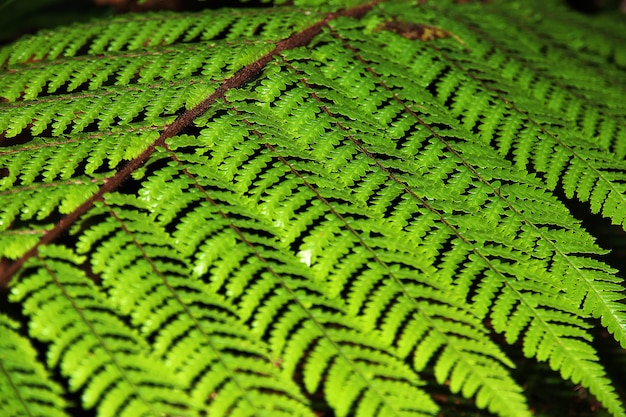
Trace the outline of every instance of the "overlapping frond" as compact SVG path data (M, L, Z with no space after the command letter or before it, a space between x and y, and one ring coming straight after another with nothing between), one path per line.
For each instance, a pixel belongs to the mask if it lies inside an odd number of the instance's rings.
M0 78L0 95L13 104L3 106L0 114L1 148L0 197L0 229L13 231L0 237L2 255L14 259L37 240L59 215L71 212L105 183L124 162L136 157L159 136L159 132L184 110L195 105L215 90L217 81L233 74L245 64L274 47L270 39L277 39L320 18L311 11L298 20L288 19L293 13L280 12L271 14L267 12L208 13L192 15L164 15L125 17L113 22L95 22L86 28L82 25L26 39L3 49L4 66L10 67ZM21 234L12 224L37 218L37 227ZM246 42L234 43L228 40L244 37ZM179 36L173 36L174 27L181 27ZM248 18L255 19L256 25L249 24ZM163 28L161 32L154 30L153 25ZM16 149L13 144L24 144ZM33 185L42 182L44 187Z
M101 292L78 266L83 260L62 248L50 246L41 251L42 266L13 289L13 297L15 301L23 300L24 312L31 317L30 330L33 337L50 344L47 355L47 366L59 367L61 374L68 379L68 386L71 391L82 390L82 401L85 408L98 407L98 416L178 414L191 415L193 408L181 391L181 384L173 374L166 372L166 364L156 362L145 341L141 340L132 329L128 328Z
M412 73L443 103L449 106L452 116L458 118L464 128L477 133L481 140L492 145L502 155L515 162L515 166L538 174L550 189L561 188L569 199L575 197L589 204L593 213L601 213L623 227L626 215L624 179L626 147L626 123L624 119L626 86L623 82L624 56L622 49L607 47L620 32L610 19L594 40L594 44L586 43L577 45L575 40L565 38L559 30L551 31L545 25L558 26L559 19L546 24L546 19L533 17L531 9L509 10L497 8L502 12L487 16L480 15L480 8L474 6L473 12L435 14L429 19L423 14L419 17L446 27L467 45L468 49L433 48L425 53L437 60L434 68L423 68L432 59L418 60L405 57L406 64L413 67ZM557 15L565 9L557 7L545 12ZM508 36L492 36L505 26ZM613 61L616 65L599 65L598 60ZM577 17L578 24L584 25L582 17Z
M180 375L195 402L201 405L209 402L216 415L310 415L296 386L279 373L267 348L262 344L255 342L252 334L239 320L231 304L209 288L210 284L189 278L193 271L187 270L184 256L176 248L175 239L152 223L146 212L131 210L123 206L143 206L155 193L167 199L180 184L175 182L158 184L164 173L155 175L157 184L151 181L145 196L139 200L113 194L103 206L93 212L94 216L107 215L109 219L86 231L77 247L79 252L92 253L93 272L102 277L103 284L118 310L129 316L132 324L142 336L153 341L153 353ZM202 234L197 234L198 239L203 239Z
M331 14L319 8L131 16L40 34L3 49L0 115L0 257L25 263L12 283L12 301L22 304L33 338L47 345L47 369L58 369L70 391L81 391L83 408L97 407L98 415L245 416L434 416L445 402L431 394L441 386L495 415L532 416L522 381L513 378L511 351L547 364L563 378L588 389L613 416L625 416L624 406L593 345L590 318L598 318L621 346L626 348L626 316L621 278L600 258L606 253L559 199L575 196L616 223L624 225L626 174L625 85L611 82L626 66L624 52L595 40L575 49L565 43L559 19L547 24L553 5L507 6L393 1L373 3ZM608 19L601 38L613 44L621 24ZM31 359L33 369L45 376L44 366Z
M27 338L18 333L19 325L2 313L0 317L0 413L17 417L28 416L39 416L64 417L68 415L64 410L68 404L63 397L61 388L50 376L43 366L37 360L35 350Z

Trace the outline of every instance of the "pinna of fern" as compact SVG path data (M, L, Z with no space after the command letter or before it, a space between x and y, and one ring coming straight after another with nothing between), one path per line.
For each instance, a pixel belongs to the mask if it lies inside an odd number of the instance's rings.
M282 416L434 416L448 405L432 394L437 387L472 401L480 412L504 416L532 416L523 383L514 376L515 354L545 362L564 379L588 389L613 416L625 416L624 405L593 344L590 318L596 318L626 349L626 317L621 280L614 269L597 259L606 253L556 196L558 187L622 226L625 219L623 85L604 81L625 69L622 50L600 50L595 39L586 50L569 49L562 36L563 22L546 23L555 12L569 13L548 2L532 2L515 10L497 0L488 5L391 1L324 9L288 7L265 10L126 16L34 36L2 49L0 128L0 243L1 253L18 271L0 273L3 283L10 279L11 302L21 305L31 339L44 346L46 361L29 356L26 367L12 365L12 355L0 355L4 392L19 400L0 403L0 410L17 415L45 415L30 411L29 403L62 405L68 392L80 392L80 408L95 408L97 415ZM7 350L30 342L10 329L13 322L4 315L2 333L12 335ZM46 397L23 375L35 371L55 395ZM600 37L616 37L623 25L610 19ZM591 72L597 81L584 88L579 81ZM517 39L501 36L504 21ZM45 375L57 372L63 388ZM524 29L535 22L537 34Z

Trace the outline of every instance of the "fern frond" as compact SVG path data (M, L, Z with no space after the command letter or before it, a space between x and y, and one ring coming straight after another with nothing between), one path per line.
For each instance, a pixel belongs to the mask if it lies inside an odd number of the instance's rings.
M433 131L437 137L441 138L443 143L448 149L453 151L457 157L462 158L464 165L469 168L471 173L487 186L486 191L493 194L497 188L498 192L497 197L501 197L515 214L512 216L522 216L524 224L532 226L536 230L541 230L533 222L543 224L547 218L555 218L551 210L543 211L541 216L533 217L529 217L530 212L538 209L531 210L527 205L519 205L515 207L512 202L508 201L503 197L502 192L503 186L494 186L486 183L487 178L480 176L479 167L484 166L489 166L489 164L481 165L481 157L484 153L461 142L452 144L447 141L442 139L443 137L438 135L448 134L444 130L440 133L440 128L436 131ZM498 229L497 223L492 226L489 225L489 221L486 221L482 215L484 227L479 227L477 223L464 221L457 224L461 219L445 216L446 225L454 230L456 235L468 243L477 239L480 244L473 247L482 247L486 244L481 242L488 240L495 239L491 232L494 227ZM566 244L572 240L572 233L569 232L563 235L563 237L559 236L559 231L549 232L546 230L542 232L541 240L545 240L548 245L554 246L556 250L555 256L557 260L562 257L564 253L575 252L598 252L597 248L588 245L583 250L579 245L575 245L576 249L571 248L571 245ZM611 409L617 413L621 413L618 399L613 391L609 386L608 380L604 380L604 382L599 382L592 390L597 392L599 397L604 398ZM487 267L495 272L499 275L504 275L510 271L500 267L499 262L489 261L490 256L489 245L483 249L474 249L474 252L480 256L479 261L483 261L487 262ZM561 298L561 303L555 306L553 302L548 303L550 307L560 309L568 312L575 308L581 302L579 298L574 298L565 302L565 298ZM515 254L509 250L500 250L494 253L500 259L503 255L511 258L514 263L519 264L528 262L528 256L518 257L513 255ZM454 199L456 194L455 189L455 181L448 181L446 188L446 194L450 199ZM625 310L621 309L616 311L605 311L618 320L623 320ZM462 186L459 190L458 194L467 194L468 183L463 181L456 182ZM580 354L573 349L565 348L565 351L569 351L581 360L585 358L585 354ZM619 341L624 341L623 329L620 329L616 335ZM614 296L618 298L622 298L616 293L608 294L604 301L605 306L607 300ZM512 246L510 241L505 240L501 243L503 249L510 245ZM564 261L570 264L576 262L575 257L568 259L565 257ZM380 60L372 58L370 64L376 69L376 63ZM452 210L441 204L437 209L445 211ZM423 120L418 117L415 117L428 128L426 123L428 115ZM440 205L446 197L439 197L435 204ZM477 190L470 194L476 198L481 193ZM574 323L575 326L584 327L584 323L580 321ZM470 167L467 161L472 161L472 164L476 164L476 168ZM485 169L485 174L490 177L494 174ZM542 258L544 255L534 250L535 255ZM558 369L560 365L557 360L552 363ZM596 274L597 279L605 280L602 275ZM462 176L453 174L452 178L460 179ZM452 265L457 265L460 259L452 261ZM412 96L410 102L420 102ZM479 231L484 228L486 232L481 236ZM363 60L369 58L364 54L360 54ZM307 76L307 83L312 83L310 76ZM465 211L472 205L465 203ZM470 232L467 228L469 223L473 226ZM579 337L581 333L577 329L573 329ZM466 152L471 153L471 156L467 155L467 159L463 156ZM519 274L523 268L517 268L516 274ZM485 203L478 203L475 207L481 207ZM438 167L428 167L435 172ZM477 306L478 311L487 311L478 306ZM537 301L526 300L532 305ZM490 299L479 300L478 301L490 302ZM539 359L547 358L542 355L538 355ZM450 120L450 126L455 126L454 122ZM589 287L588 287L587 292L594 294ZM556 286L556 282L553 281L548 283ZM423 200L422 202L425 206L431 208ZM391 84L390 80L386 80L385 84ZM489 295L493 296L493 289L491 289ZM557 293L552 296L560 299ZM439 123L441 124L444 119L440 118ZM526 298L531 294L522 296L522 298ZM470 183L473 188L478 186ZM478 201L488 201L486 198ZM596 371L595 375L600 375L596 372L604 372L602 371ZM401 175L397 174L397 178L401 178ZM581 277L577 276L579 283ZM379 156L379 151L374 154ZM388 155L385 160L390 160ZM356 49L353 45L350 49ZM562 352L557 355L566 354ZM474 213L475 217L479 213ZM517 181L521 180L518 176ZM372 148L376 145L373 143ZM394 166L385 164L390 167ZM462 231L468 230L466 233ZM569 297L573 296L570 293ZM500 220L498 215L497 219ZM500 177L504 179L506 177ZM317 91L315 94L318 95Z
M626 349L626 309L620 272L605 263L606 252L563 203L574 196L616 224L625 225L626 139L623 74L625 55L614 46L624 25L606 16L590 23L549 2L534 1L514 8L500 1L462 5L458 2L340 1L327 5L301 0L302 7L132 15L39 33L2 48L0 90L0 283L10 282L11 301L22 304L32 335L49 359L39 368L58 372L71 391L80 392L82 408L95 408L98 415L245 416L429 416L458 410L436 393L446 389L453 400L471 401L477 409L499 416L531 416L535 407L522 371L514 376L515 356L531 358L524 367L545 361L555 376L586 388L614 417L626 416L618 381L612 381L593 338L595 319ZM604 28L595 40L571 46L564 41L565 20L558 12L592 30ZM31 382L15 385L16 404Z
M47 358L49 367L59 366L62 375L68 378L70 391L83 390L82 399L84 407L91 408L98 404L99 414L103 416L125 415L131 411L136 413L192 415L185 411L191 404L181 393L179 380L166 376L164 364L157 364L148 352L146 344L116 316L111 306L79 267L82 259L61 248L50 246L40 253L41 266L36 273L21 281L12 291L12 300L24 300L24 313L32 317L30 330L34 338L51 344ZM166 400L165 392L176 392L175 400ZM54 324L47 323L48 317L55 317Z
M18 333L19 325L4 314L0 316L0 411L3 415L12 416L38 416L65 417L69 415L63 410L67 407L61 387L51 379L48 371L37 361L36 352L27 338Z
M516 165L525 168L529 162L533 171L541 175L549 188L554 189L560 183L569 199L576 195L582 202L589 202L593 213L601 212L615 223L623 226L626 215L624 179L626 167L622 161L626 147L623 140L626 136L626 124L621 116L625 110L622 98L626 92L626 84L603 81L608 74L598 71L595 62L587 55L577 61L577 66L582 66L597 83L587 83L571 70L571 58L562 53L563 45L553 42L545 43L543 47L558 57L553 66L558 65L558 69L542 67L538 57L547 53L537 49L541 35L535 34L535 46L523 45L523 53L517 45L514 52L507 56L507 51L513 51L508 39L519 39L525 28L518 24L519 16L505 15L518 35L495 39L489 34L502 24L499 16L493 20L482 16L478 8L475 12L451 17L450 27L471 45L476 59L470 62L466 58L467 52L452 48L438 49L427 52L445 60L441 68L447 71L441 82L428 88L437 89L437 97L442 103L452 101L453 116L462 118L464 128L477 132L485 143L497 143L499 151L503 156L513 152ZM505 128L487 127L483 118L478 122L475 113L477 108L487 108L486 112L503 121L513 118L520 127L515 131ZM571 109L564 109L550 101L554 91L568 96L559 101L568 104ZM580 182L577 173L586 173L586 181ZM581 90L580 85L589 85L597 90ZM500 76L503 67L507 69L504 78ZM524 92L532 87L532 96ZM420 73L415 70L414 76L422 77ZM617 72L614 79L621 79ZM476 99L484 105L476 105ZM494 49L505 53L494 53Z
M303 380L310 395L322 388L330 405L338 415L346 415L355 408L365 415L376 413L383 415L430 415L437 409L430 400L413 386L419 381L413 372L405 368L398 359L384 353L383 347L363 335L359 323L350 323L338 306L328 300L316 290L299 260L295 256L273 259L276 255L269 249L277 244L277 240L265 235L276 233L277 229L266 223L257 211L267 212L264 208L253 205L243 196L233 191L239 188L230 183L232 173L215 171L209 176L213 164L219 164L218 160L202 158L180 154L180 160L188 167L183 171L173 167L165 168L167 183L161 182L157 174L142 194L143 201L152 202L152 194L167 196L167 191L156 184L176 189L191 187L196 189L187 205L201 204L186 216L163 215L163 209L169 211L171 207L156 204L152 207L159 219L169 222L168 227L176 227L175 240L187 243L185 247L200 265L191 267L205 277L208 271L200 266L210 260L214 268L211 274L210 292L223 294L238 307L241 319L250 323L257 337L267 341L272 356L280 359L284 373L290 375L302 366ZM244 155L252 155L248 146L235 146L228 159L222 163L247 162ZM176 140L169 145L172 152L180 146L189 148L183 137L181 143ZM252 148L260 145L238 134L238 129L231 129L234 137L252 143ZM349 380L354 391L352 397L339 387L345 387ZM233 137L226 136L221 143L232 143ZM222 219L208 224L208 217ZM325 376L323 387L319 383L322 372ZM196 141L197 154L202 154L201 149ZM246 245L251 246L254 250L244 250ZM198 246L188 244L196 241Z
M418 370L423 370L439 347L447 346L447 354L435 361L436 377L441 384L451 377L453 389L469 396L477 394L482 405L491 407L496 413L524 415L520 392L499 362L509 363L478 330L481 324L468 318L466 312L456 311L452 308L433 308L432 313L427 305L421 305L414 300L426 298L450 305L459 304L452 299L445 299L440 293L403 282L386 263L395 263L399 258L392 254L399 249L396 245L376 247L381 244L376 238L369 245L369 239L361 237L360 227L371 229L376 222L385 222L380 215L374 216L365 207L359 212L364 219L344 218L341 213L353 213L353 209L346 211L345 204L359 204L348 195L340 194L336 184L348 184L358 189L364 178L375 177L376 165L367 155L356 156L342 166L331 170L313 168L319 161L332 160L331 155L324 155L317 149L321 144L310 143L310 153L316 152L316 162L310 165L304 161L284 162L292 173L313 193L310 198L323 198L324 206L309 204L309 210L300 209L299 219L308 219L314 212L319 220L315 220L303 240L313 242L312 237L322 233L340 237L343 227L355 234L349 238L353 243L340 243L338 247L363 246L354 256L347 255L340 261L343 267L327 267L342 273L336 276L340 281L331 282L332 286L347 294L348 310L362 314L363 322L374 323L384 320L381 336L391 344L405 325L413 327L412 321L430 323L410 341L418 345L413 353L419 360ZM245 114L246 123L259 120L251 126L260 135L269 139L272 134L266 125L272 125L273 113L265 113L242 101L234 103L238 113ZM308 84L318 85L314 96L325 97L326 91L319 89L328 81L316 78L324 76L304 66L304 62L297 62ZM336 118L331 111L354 110L354 106L325 107L318 103L317 119L330 118L327 125L335 123ZM276 153L287 160L294 158L298 151L287 142L278 142ZM304 243L296 251L309 254L307 260L315 270L318 253L313 245ZM440 343L433 348L419 346L418 340L431 334ZM218 143L216 136L209 144L219 148L221 143L228 143L232 137L220 135ZM443 292L445 287L434 277L429 280L424 276L427 286L434 286ZM387 177L385 189L401 194L406 191L401 187L395 187ZM209 166L219 164L212 176L219 175L221 162L210 159L205 162ZM345 133L341 147L353 147L349 133ZM382 279L389 276L398 283L389 287L382 284ZM376 230L388 238L389 228L384 223ZM306 106L292 107L292 115L309 110ZM389 299L406 298L407 304L389 304ZM341 121L355 130L362 128L361 124ZM238 93L228 95L229 102L237 100ZM384 311L393 312L396 318L387 317ZM414 258L405 252L405 262ZM423 268L432 268L431 263L422 263ZM448 321L456 322L459 326L448 326ZM450 233L440 235L445 239L450 237ZM330 41L326 41L325 47L332 47ZM338 183L329 179L336 175ZM324 226L314 227L320 220ZM283 108L278 102L275 107ZM329 279L320 277L321 282ZM326 53L329 57L337 54ZM287 231L291 222L286 223ZM344 100L335 95L336 100Z
M160 183L171 189L161 188L151 181L152 186L148 187L139 201L113 194L93 215L108 215L108 220L100 223L82 235L78 250L86 253L93 252L93 270L102 277L104 285L122 313L129 316L134 327L146 338L153 340L153 354L165 362L184 381L182 385L196 404L208 403L217 415L310 415L296 386L290 383L275 368L266 347L256 342L251 334L239 321L232 308L222 297L213 295L209 285L192 280L178 269L186 263L181 253L177 256L175 241L162 230L158 232L145 214L124 209L125 205L143 205L141 201L150 202L153 192L166 197L180 183Z

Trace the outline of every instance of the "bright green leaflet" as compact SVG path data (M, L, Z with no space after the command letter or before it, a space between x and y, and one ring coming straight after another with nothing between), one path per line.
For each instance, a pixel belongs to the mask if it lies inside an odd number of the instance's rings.
M9 284L10 301L19 304L26 320L22 327L4 313L0 315L0 416L69 416L69 392L79 392L78 408L95 409L98 416L436 416L444 405L433 396L438 388L472 400L477 413L507 417L532 415L522 382L513 379L511 349L550 367L545 378L562 378L588 389L612 416L626 416L624 404L593 346L590 328L599 321L614 338L616 349L626 350L626 307L619 273L598 259L606 253L558 198L561 192L623 227L626 223L626 19L620 15L582 16L550 0L514 2L494 0L488 4L402 1L375 2L361 18L335 15L303 46L281 49L254 77L228 91L181 132L166 139L130 177L87 208L61 236L28 252L51 230L152 145L175 119L219 90L220 84L274 50L277 42L321 22L329 12L353 8L357 3L211 11L195 14L165 13L129 16L42 32L0 49L0 253L5 283L11 261L26 260ZM407 32L437 27L441 36L426 41ZM43 363L31 345L45 346Z

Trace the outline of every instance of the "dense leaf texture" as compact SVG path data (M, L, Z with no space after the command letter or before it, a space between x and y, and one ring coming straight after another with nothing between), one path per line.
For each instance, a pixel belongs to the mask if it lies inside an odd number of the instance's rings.
M624 19L582 17L555 6L494 1L492 5L400 2L373 3L362 18L334 15L303 45L275 50L266 65L212 102L206 111L172 137L160 136L170 123L217 91L223 81L272 51L278 41L326 19L324 10L287 8L125 17L32 36L2 50L0 126L0 252L5 261L26 260L11 282L11 300L22 304L32 338L46 345L46 364L38 363L28 340L15 331L13 322L1 315L0 415L51 415L48 408L64 406L63 393L44 368L60 372L68 391L81 391L82 408L96 407L98 416L425 416L438 414L432 391L437 384L474 401L476 407L505 417L531 415L522 387L510 374L515 365L499 342L511 345L594 394L612 415L625 416L624 408L591 343L589 318L598 318L621 346L626 349L626 313L618 272L597 260L604 252L556 197L556 190L579 199L617 224L626 225L626 104ZM113 191L97 192L148 148L154 153ZM29 252L63 218L68 232ZM16 362L14 350L30 352ZM63 216L79 212L76 222Z

